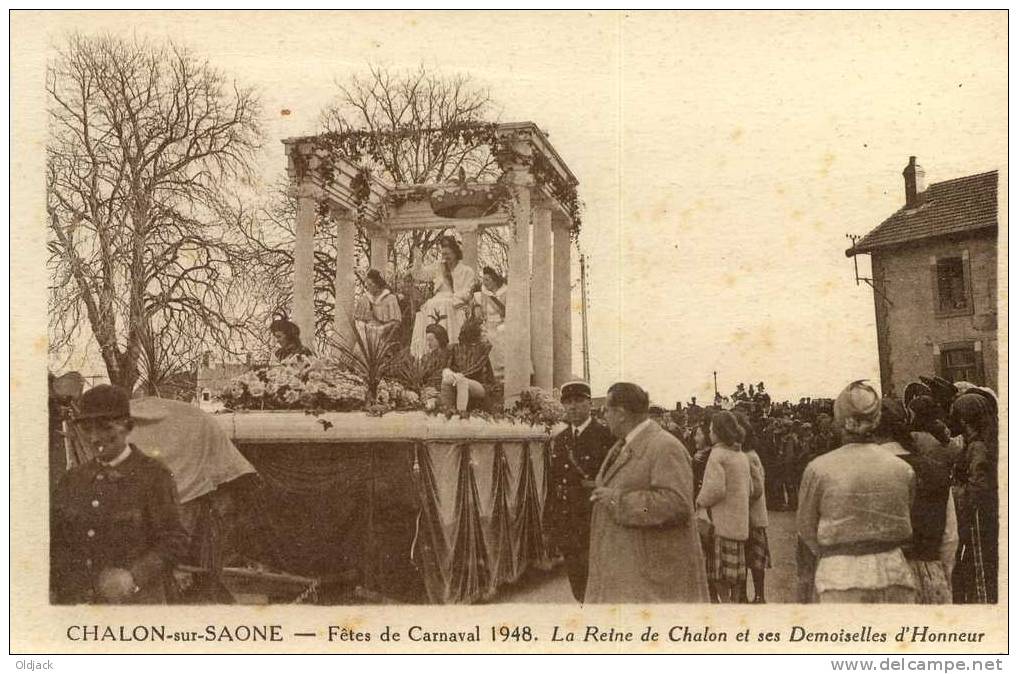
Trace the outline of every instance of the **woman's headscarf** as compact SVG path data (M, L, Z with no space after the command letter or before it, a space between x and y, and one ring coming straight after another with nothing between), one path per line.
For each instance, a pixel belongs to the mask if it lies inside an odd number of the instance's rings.
M955 385L960 395L965 394L974 394L983 396L990 403L993 413L996 414L998 409L998 401L995 392L988 387L978 386L969 382L955 382Z
M880 420L881 412L881 399L875 390L862 379L851 383L840 393L834 403L834 415L836 424L850 434L859 435L865 435L871 433L877 426Z
M882 438L892 439L910 451L913 449L914 442L909 431L909 412L897 399L886 397L881 400L881 416L875 434Z
M996 445L997 423L996 414L991 400L984 395L975 392L962 394L951 405L951 420L963 422L975 430L983 441L989 444Z
M919 395L911 400L908 404L908 410L912 418L911 422L913 430L930 434L943 444L950 440L950 432L946 424L946 416L943 409L928 395Z

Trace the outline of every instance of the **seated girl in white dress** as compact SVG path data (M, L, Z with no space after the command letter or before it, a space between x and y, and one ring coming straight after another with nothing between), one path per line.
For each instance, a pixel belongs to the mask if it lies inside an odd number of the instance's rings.
M397 297L390 291L381 273L375 269L370 269L366 275L365 282L366 293L360 298L355 309L355 316L358 328L362 335L373 333L385 338L392 338L399 327L402 317Z
M508 287L503 277L491 267L485 266L482 272L483 289L474 294L474 301L479 310L477 318L483 322L483 333L485 340L491 344L490 360L496 377L500 380L504 377L505 360L504 355L504 324L506 313L506 299L508 292Z
M421 281L429 280L434 283L435 293L422 307L415 318L414 329L411 342L411 352L419 358L426 353L426 326L436 323L435 316L439 317L437 323L447 331L450 343L457 343L460 330L468 315L476 275L473 269L462 263L462 249L452 236L446 236L441 239L441 260L437 263L421 268L419 255L411 273L414 278Z

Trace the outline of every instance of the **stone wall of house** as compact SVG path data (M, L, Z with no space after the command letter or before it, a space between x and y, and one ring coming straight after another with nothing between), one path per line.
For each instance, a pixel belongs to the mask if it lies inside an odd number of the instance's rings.
M872 255L875 304L882 386L885 393L901 394L905 385L921 376L938 372L940 348L953 343L974 342L982 355L984 383L997 390L997 255L996 232L987 232L967 239L941 239L911 243L903 247L879 250ZM965 250L969 254L967 267L972 300L972 313L953 316L937 316L936 258L962 254Z

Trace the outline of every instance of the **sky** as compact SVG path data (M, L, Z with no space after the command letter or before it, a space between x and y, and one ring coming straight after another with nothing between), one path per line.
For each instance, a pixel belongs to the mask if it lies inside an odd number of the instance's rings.
M845 233L864 234L904 204L902 170L912 154L926 170L927 183L997 169L1006 186L1007 80L1006 13L527 12L513 13L395 11L350 13L142 13L62 14L49 33L54 44L68 28L174 38L245 84L257 86L265 104L267 138L260 162L268 184L285 168L281 138L316 132L319 111L333 99L338 83L374 64L468 74L492 92L502 120L537 122L580 181L579 194L585 205L580 245L589 262L591 381L596 396L615 380L636 381L663 405L713 395L713 371L724 394L740 382L765 382L775 398L832 397L853 378L879 379L872 291L856 282ZM574 371L581 373L579 317L574 318Z

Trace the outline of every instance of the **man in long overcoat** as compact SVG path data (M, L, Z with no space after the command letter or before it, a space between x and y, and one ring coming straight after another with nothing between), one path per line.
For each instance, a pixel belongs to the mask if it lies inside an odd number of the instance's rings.
M572 592L577 601L583 603L588 572L588 558L592 504L590 498L597 473L614 439L607 427L591 417L591 393L589 385L582 381L573 381L561 386L561 398L569 425L553 439L549 470L549 488L545 507L546 523L551 543L562 552Z
M607 392L606 421L617 441L601 466L593 493L589 575L585 599L589 603L709 602L704 562L694 519L693 477L689 455L679 440L648 419L649 398L645 391L635 384L617 382Z

